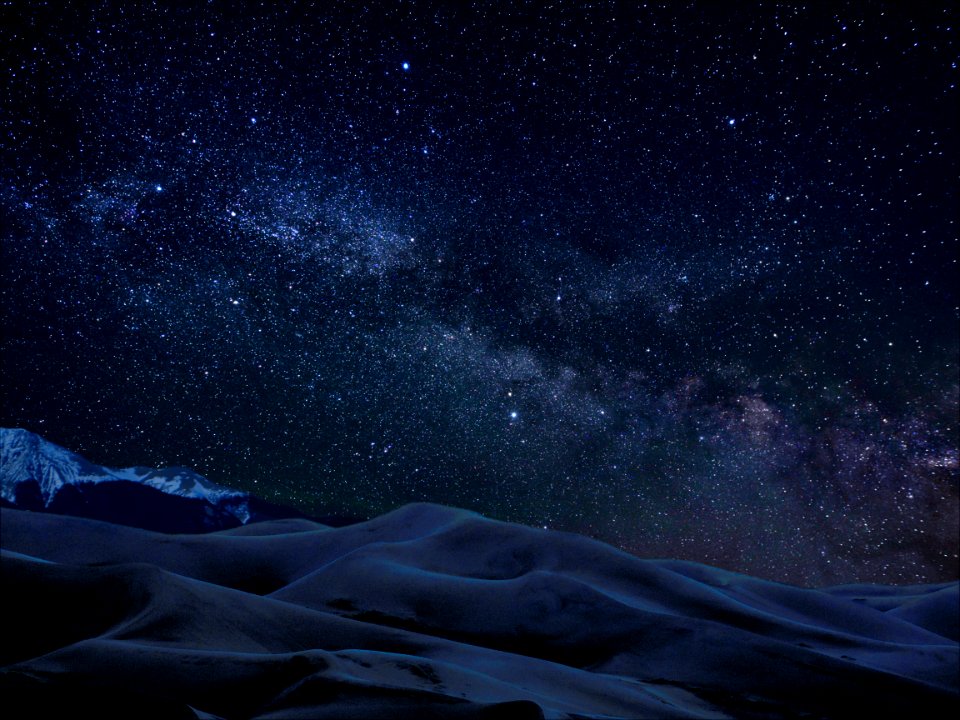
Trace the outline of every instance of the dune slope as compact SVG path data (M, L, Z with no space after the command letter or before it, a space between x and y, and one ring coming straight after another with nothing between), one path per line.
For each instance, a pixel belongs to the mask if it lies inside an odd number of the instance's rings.
M453 508L416 503L361 524L336 529L302 519L270 521L203 535L173 535L46 513L2 509L2 564L7 624L0 676L4 702L43 714L85 707L101 716L257 718L373 717L409 718L599 718L826 717L958 709L957 584L891 589L864 585L814 590L789 587L687 562L642 560L583 537L497 522Z

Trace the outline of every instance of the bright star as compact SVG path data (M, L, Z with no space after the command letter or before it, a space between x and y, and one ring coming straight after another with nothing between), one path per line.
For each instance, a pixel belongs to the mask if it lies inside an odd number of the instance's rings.
M729 118L727 122L729 126L734 126L736 122L736 119L734 118Z
M402 68L404 71L408 71L410 68L410 66L408 62L403 62L402 64Z
M517 419L518 417L518 412L516 411L511 411L510 414L510 418L513 419Z

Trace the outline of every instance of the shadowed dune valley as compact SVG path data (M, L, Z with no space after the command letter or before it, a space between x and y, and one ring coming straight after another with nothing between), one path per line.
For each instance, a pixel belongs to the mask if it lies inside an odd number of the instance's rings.
M109 470L23 431L4 430L2 440L2 572L5 625L1 647L0 692L5 717L194 718L281 720L307 718L768 718L941 717L960 708L958 681L958 583L914 586L853 585L807 590L689 562L641 559L581 536L495 521L467 511L434 504L410 504L373 519L332 526L273 506L269 518L248 511L248 498L185 471ZM128 483L160 495L208 524L172 532L136 527L142 511ZM55 500L65 491L87 495L97 485L102 495L88 504ZM231 502L233 523L222 519L224 499Z

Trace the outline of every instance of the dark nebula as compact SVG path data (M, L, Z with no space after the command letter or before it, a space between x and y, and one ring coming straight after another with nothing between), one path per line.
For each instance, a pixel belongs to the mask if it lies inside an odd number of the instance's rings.
M413 500L475 509L492 517L588 534L645 557L680 557L798 584L946 581L958 575L957 14L951 3L674 4L652 9L635 3L76 3L7 3L0 11L4 109L0 116L0 296L2 300L2 426L26 428L104 465L187 465L217 481L311 512L372 516Z

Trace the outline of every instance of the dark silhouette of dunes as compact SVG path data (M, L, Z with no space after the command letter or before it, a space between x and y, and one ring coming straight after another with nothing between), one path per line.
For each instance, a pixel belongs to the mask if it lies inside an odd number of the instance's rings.
M941 714L958 708L957 584L893 588L860 585L814 590L790 587L687 562L641 560L589 539L487 520L469 512L418 503L360 524L333 528L301 518L274 520L206 534L166 534L79 518L7 509L2 511L3 582L8 626L2 647L4 706L32 708L25 716L90 714L100 717L338 718L460 718L833 717Z

